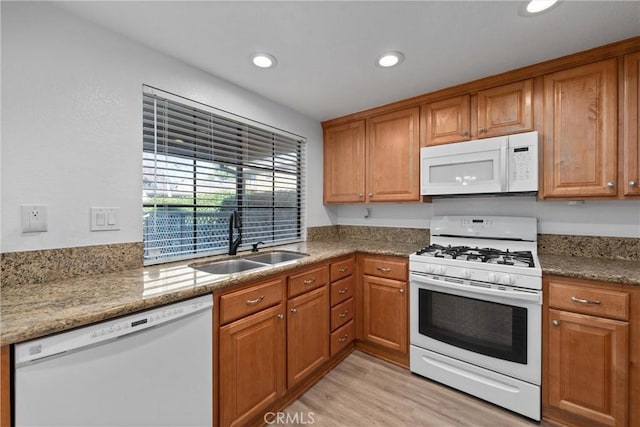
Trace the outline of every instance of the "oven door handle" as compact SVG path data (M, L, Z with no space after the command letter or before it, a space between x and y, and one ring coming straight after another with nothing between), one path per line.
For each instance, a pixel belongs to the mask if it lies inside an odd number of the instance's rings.
M413 273L410 273L410 282L418 285L423 284L427 284L431 288L439 288L444 290L457 291L465 291L473 294L491 296L501 298L508 298L514 300L530 302L541 304L542 296L541 292L537 291L519 291L501 290L463 284L452 284L442 281L433 280L425 276Z

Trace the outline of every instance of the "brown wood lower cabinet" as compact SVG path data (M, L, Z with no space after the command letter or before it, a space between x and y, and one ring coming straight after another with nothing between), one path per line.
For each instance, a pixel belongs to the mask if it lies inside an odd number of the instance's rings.
M356 334L358 339L357 347L376 356L408 368L408 338L409 334L408 319L408 267L406 258L382 256L363 255L358 258L359 271L363 273L358 279L357 294L358 307L357 311Z
M285 382L286 368L286 324L284 312L286 306L282 303L276 306L233 322L220 328L219 345L220 422L220 426L237 426L244 425L265 410L285 393L286 386Z
M329 297L328 288L326 284L324 286L301 295L288 301L287 325L288 387L292 387L326 362L329 358Z
M0 427L11 427L11 398L10 373L11 369L10 356L10 347L7 345L0 347Z
M639 336L635 336L640 326L639 289L629 286L551 276L545 276L543 280L545 307L543 323L543 415L545 419L571 426L609 426L622 427L638 425L640 391L637 384L640 368L638 361Z

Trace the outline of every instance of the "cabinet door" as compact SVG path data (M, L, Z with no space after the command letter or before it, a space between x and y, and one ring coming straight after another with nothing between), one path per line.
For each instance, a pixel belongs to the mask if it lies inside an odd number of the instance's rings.
M329 357L329 295L327 286L306 293L288 301L288 321L287 325L288 351L288 387L292 387L325 362Z
M408 352L408 320L407 283L395 280L365 275L363 279L363 331L365 340L389 349L403 353Z
M373 202L384 201L416 201L420 200L419 183L420 179L419 158L419 108L417 107L371 118L367 120L367 164L366 168L367 180L367 201Z
M358 121L353 123L328 128L324 129L324 203L342 203L365 202L365 121Z
M624 196L640 196L640 141L639 137L640 133L640 52L625 56L624 68L624 90L623 117L624 129L622 153L622 158L624 162L621 185Z
M258 415L285 392L286 353L284 303L236 321L220 328L219 344L220 408L220 426L246 425L249 420Z
M617 111L616 60L612 59L558 72L544 77L544 106L543 187L544 197L564 197L617 196Z
M10 373L11 369L10 360L10 348L8 344L4 346L0 347L0 423L0 427L11 427L11 396Z
M522 81L478 92L477 97L477 115L478 137L491 137L533 130L532 95L532 79Z
M550 309L549 316L548 374L549 400L550 405L602 425L613 426L626 426L628 411L628 323L591 316Z
M423 112L425 120L424 139L424 145L428 146L470 140L470 95L465 95L458 97L452 98L432 103L425 105Z

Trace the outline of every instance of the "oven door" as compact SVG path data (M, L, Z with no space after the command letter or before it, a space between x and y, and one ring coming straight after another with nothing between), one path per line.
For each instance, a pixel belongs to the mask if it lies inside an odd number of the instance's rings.
M508 137L498 137L481 140L441 145L421 148L421 195L446 195L492 193L506 192L508 190L507 155Z
M462 283L456 279L412 273L410 279L410 344L538 385L541 377L541 311L542 295L540 291L504 287L497 289Z

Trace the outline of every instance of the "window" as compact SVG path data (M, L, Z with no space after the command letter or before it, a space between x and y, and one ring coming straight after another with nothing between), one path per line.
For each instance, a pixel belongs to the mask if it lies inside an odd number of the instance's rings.
M260 241L268 245L299 241L303 240L304 176L304 156L305 144L303 138L173 95L145 87L143 101L143 232L145 264L149 264L224 252L228 250L229 217L235 209L239 212L242 225L242 248Z

